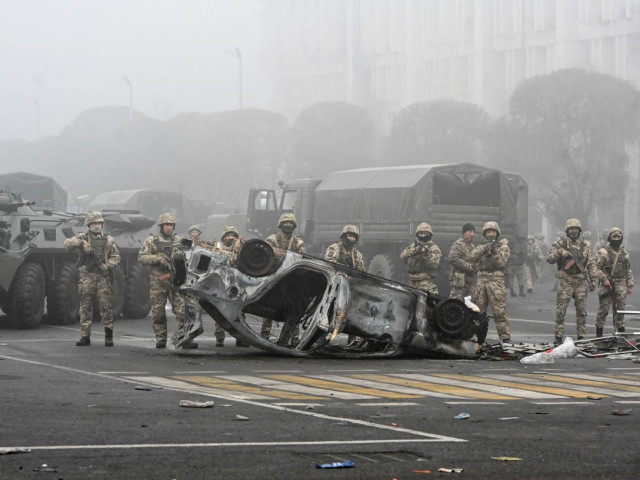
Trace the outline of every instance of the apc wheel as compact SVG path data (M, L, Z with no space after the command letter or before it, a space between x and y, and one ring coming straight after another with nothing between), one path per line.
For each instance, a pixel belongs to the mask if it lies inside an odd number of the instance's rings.
M66 325L78 323L80 317L79 312L80 302L78 289L79 271L75 264L69 263L65 263L58 273L56 280L49 283L47 295L47 315L50 323L61 325Z
M12 318L12 322L19 328L24 329L30 329L38 327L41 323L44 310L45 300L45 276L42 267L38 264L29 262L22 265L18 270L10 288L9 297L9 314Z
M374 256L369 264L367 272L375 275L392 280L395 279L396 273L396 269L394 263L390 257L386 254L379 254Z
M120 266L116 266L112 271L111 276L111 298L112 314L114 321L121 316L124 307L125 297L125 282L124 275ZM100 311L99 304L96 297L94 301L93 310L93 321L100 323Z
M126 282L126 293L123 313L126 318L134 319L135 318L145 318L148 314L151 308L151 302L149 290L149 273L146 267L136 261L131 266Z

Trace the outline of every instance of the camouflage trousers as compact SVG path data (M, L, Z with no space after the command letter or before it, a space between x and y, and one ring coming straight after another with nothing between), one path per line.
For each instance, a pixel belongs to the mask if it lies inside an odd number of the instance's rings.
M225 330L216 322L213 323L215 324L214 331L215 337L217 341L224 341L226 334Z
M525 272L524 265L519 265L517 266L509 266L509 289L513 289L515 279L517 278L518 282L519 289L525 289Z
M555 332L556 337L564 337L564 326L566 311L571 299L575 299L577 334L578 338L586 336L586 319L587 313L586 309L587 291L587 282L582 274L566 274L562 271L558 276L557 301Z
M409 279L408 285L414 288L433 294L438 295L438 288L432 277L427 277L429 278L415 279L416 280Z
M172 287L169 279L164 280L160 280L154 275L150 275L150 292L152 321L154 332L156 337L156 341L167 341L167 320L165 308L168 298L175 314L178 328L182 328L184 321L184 300L175 291Z
M615 292L610 296L599 299L599 306L596 318L596 328L604 328L607 315L612 304L615 303L615 310L624 310L626 305L627 289L625 279L615 280ZM618 330L625 327L625 320L623 314L617 314L613 316L614 327ZM599 290L599 295L606 294L609 290L607 287L603 286Z
M506 289L503 272L493 272L491 273L482 272L478 273L477 290L473 301L479 308L481 312L486 312L489 305L490 306L498 335L501 340L510 339L511 335L510 326L508 322L506 308Z
M475 275L465 275L465 282L464 287L459 287L453 286L453 283L450 279L450 298L460 299L458 300L464 301L464 297L469 296L473 299L476 293L476 284L477 280Z
M269 339L271 332L273 324L273 320L265 318L263 318L260 336L265 339ZM300 339L299 338L300 327L297 324L293 329L291 335L291 339L296 340Z
M537 274L535 266L531 267L529 265L525 265L525 278L526 286L528 290L532 290L533 288L534 283L537 279Z
M80 326L81 336L88 337L91 335L91 326L93 318L93 313L94 299L97 298L100 311L100 317L103 324L104 328L113 329L113 319L111 301L111 290L105 277L99 272L94 273L84 272L81 271L79 277L80 315Z

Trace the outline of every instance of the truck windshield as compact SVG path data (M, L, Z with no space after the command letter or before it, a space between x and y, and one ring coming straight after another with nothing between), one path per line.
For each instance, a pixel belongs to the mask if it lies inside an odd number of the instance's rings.
M297 197L297 190L286 190L282 192L281 209L283 212L288 211L294 211L295 209Z

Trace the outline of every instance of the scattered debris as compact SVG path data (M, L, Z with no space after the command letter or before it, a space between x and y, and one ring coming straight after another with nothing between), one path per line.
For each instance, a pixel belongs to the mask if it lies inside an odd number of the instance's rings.
M42 466L38 468L34 468L33 471L40 472L57 472L57 467L52 467L54 466L49 467L47 464L43 464Z
M470 418L471 415L468 413L464 412L459 414L454 417L457 420L462 420Z
M313 406L309 405L305 407L305 410L313 410L314 408Z
M450 468L442 467L438 469L438 472L449 473L462 473L464 469L460 468Z
M346 461L342 462L335 462L327 464L316 464L316 468L325 469L347 468L351 468L355 465L353 461Z
M251 418L242 415L236 414L234 418L232 419L235 421L249 421L250 419Z
M150 387L146 386L137 386L136 385L135 390L147 391L151 391L152 389Z
M492 459L500 461L522 461L522 459L517 457L499 456L501 457L489 457Z
M0 448L0 455L12 454L23 453L30 453L31 449L27 448L7 447L3 447L5 448Z
M503 417L499 418L499 420L512 420L519 419L519 417Z
M181 407L196 408L206 408L213 407L214 405L214 401L204 401L204 402L185 400L180 400L179 404Z
M585 397L589 400L600 400L604 397L601 397L589 395L589 396Z
M612 415L623 416L631 415L630 414L632 410L631 408L630 408L626 409L615 409L612 411Z
M432 472L429 470L413 470L412 473L421 473L428 474Z

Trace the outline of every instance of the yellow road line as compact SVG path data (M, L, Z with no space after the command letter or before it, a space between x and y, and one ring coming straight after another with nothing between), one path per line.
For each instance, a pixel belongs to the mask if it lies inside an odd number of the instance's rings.
M555 387L551 387L537 386L519 382L510 382L476 376L459 375L439 374L434 374L436 377L452 379L499 386L514 388L531 391L558 395L567 397L580 398L594 397L593 392L582 392L573 390L569 390ZM607 397L604 395L598 395L602 397Z
M397 393L371 388L357 386L339 382L323 380L307 377L287 375L268 375L267 378L306 385L332 390L376 396L386 398L424 398L418 395ZM348 382L348 378L345 376L345 382Z
M618 390L637 393L640 392L640 386L625 385L603 381L574 378L563 376L544 374L546 375L526 374L521 374L518 376L536 378L541 380L566 383L574 385L579 385L595 387L600 387L614 390Z
M449 386L421 381L390 377L384 375L368 374L354 375L354 377L364 379L392 384L393 385L399 385L431 391L469 398L474 398L488 400L520 400L520 398L492 393L476 390L454 386Z
M233 391L253 393L276 398L303 400L321 400L324 398L315 396L298 394L299 393L271 390L273 389L254 387L240 384L227 380L212 377L202 376L177 376L173 378L204 386L215 388L227 391Z

